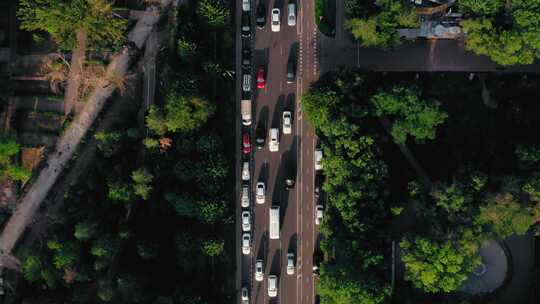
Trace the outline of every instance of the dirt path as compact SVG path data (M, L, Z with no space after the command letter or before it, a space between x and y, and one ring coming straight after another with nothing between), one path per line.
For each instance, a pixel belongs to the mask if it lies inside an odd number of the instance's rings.
M76 32L76 37L77 43L72 53L70 68L67 85L64 98L64 114L68 115L76 102L77 102L79 89L81 83L84 64L86 59L87 41L87 35L86 30L81 29Z
M54 153L50 154L47 160L47 164L42 170L32 185L28 188L16 210L10 218L0 236L0 253L5 254L10 254L23 233L34 217L41 204L71 158L89 127L90 127L105 104L117 87L107 79L112 79L125 76L132 59L144 45L152 29L169 6L173 0L161 0L159 5L149 7L130 32L127 37L129 47L124 47L122 51L114 56L106 71L106 76L97 82L95 88L90 95L83 109L74 119L71 125L64 133L57 143Z

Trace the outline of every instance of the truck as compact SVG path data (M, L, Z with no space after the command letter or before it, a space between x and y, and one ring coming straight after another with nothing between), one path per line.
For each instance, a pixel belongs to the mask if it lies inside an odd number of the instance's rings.
M245 126L251 126L252 116L251 99L242 99L241 102L241 110L242 124Z
M270 209L269 216L269 233L270 239L279 239L280 235L280 207L278 206L272 205Z

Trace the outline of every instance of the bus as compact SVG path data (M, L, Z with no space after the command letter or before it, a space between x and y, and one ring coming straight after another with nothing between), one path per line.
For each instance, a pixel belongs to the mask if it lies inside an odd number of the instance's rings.
M276 206L272 205L270 209L269 216L269 229L270 239L279 239L280 233L280 206Z

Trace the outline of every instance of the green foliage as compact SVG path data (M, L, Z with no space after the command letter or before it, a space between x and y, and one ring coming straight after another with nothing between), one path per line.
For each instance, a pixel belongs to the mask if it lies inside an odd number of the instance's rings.
M79 30L86 30L88 43L89 45L97 48L109 46L113 45L117 46L122 44L124 40L124 32L127 25L127 21L116 17L113 10L111 2L107 0L72 0L68 2L57 0L20 0L17 15L21 23L21 28L30 31L44 31L50 34L55 41L62 49L69 50L73 49L76 39L75 33Z
M85 241L95 237L97 233L97 223L94 222L89 220L85 220L76 224L74 234L75 238L81 241Z
M516 147L515 153L520 163L526 168L531 166L540 161L540 145L531 145L521 144Z
M149 150L155 150L159 148L159 140L154 138L153 138L148 137L143 140L143 145ZM147 120L148 122L148 117Z
M28 282L32 283L36 283L40 281L41 279L41 272L43 268L41 260L38 256L34 255L28 255L23 259L22 264L22 270L23 276Z
M143 200L147 200L153 187L150 184L154 178L154 176L148 172L145 168L140 168L134 171L133 170L131 177L134 183L133 188L135 195L140 196Z
M414 137L417 142L421 142L427 139L435 139L436 127L444 122L448 115L439 109L440 105L437 101L428 101L421 99L417 88L410 88L401 86L395 86L386 91L382 91L371 97L371 101L375 109L375 115L380 116L390 116L394 121L391 132L395 141L402 144L406 141L408 135Z
M175 237L175 247L178 253L178 255L189 255L189 254L193 249L193 240L192 236L188 233L184 232L179 232Z
M136 247L137 253L141 258L146 259L152 259L158 256L159 252L159 244L154 241L138 241Z
M228 22L230 15L229 9L223 5L223 2L216 0L202 0L198 2L197 14L202 17L206 24L212 28L221 28L225 26Z
M177 49L178 54L182 60L189 60L195 55L197 50L197 46L195 42L190 41L185 38L181 37L179 40L178 38Z
M472 202L473 198L467 191L462 184L456 182L448 186L444 185L438 185L431 193L436 202L437 206L443 209L448 213L450 213L462 211L469 206Z
M203 254L210 257L215 257L220 255L223 253L225 244L223 240L215 240L209 239L211 240L204 240L201 245L201 249Z
M167 132L167 128L165 124L166 121L164 116L162 112L158 108L153 105L149 108L149 109L148 113L146 117L146 125L151 131L160 136L162 136Z
M171 203L177 214L182 217L193 218L197 218L200 213L199 207L198 207L194 198L191 194L184 192L178 194L176 193L168 192L164 194L164 199L170 203Z
M103 153L105 157L110 157L115 154L118 150L119 146L118 144L122 138L122 134L118 132L97 132L94 136L98 142L97 146L99 150Z
M4 173L12 179L12 180L17 181L24 183L29 180L31 176L31 172L24 168L20 166L14 165L8 165L5 169Z
M199 97L193 96L189 97L180 95L174 91L170 91L166 97L166 120L165 124L169 132L185 132L192 131L199 128L215 111L215 107L207 101Z
M214 224L218 222L222 218L225 213L227 209L225 201L200 201L199 203L200 215L200 219L203 223L208 224Z
M175 303L173 299L170 297L159 296L154 300L153 304L173 304Z
M197 168L196 167L193 161L188 159L181 159L175 164L174 169L174 173L178 180L182 182L188 182L194 179L196 174L195 169Z
M110 236L106 235L101 237L94 241L91 247L90 253L97 258L101 259L104 261L110 261L116 253L118 249L119 244L118 240Z
M118 181L107 180L108 191L107 194L108 199L115 201L126 202L127 202L131 201L134 197L134 193L129 184Z
M405 264L405 279L413 283L414 286L430 293L437 293L441 292L448 293L455 291L467 278L470 273L481 263L481 258L477 255L468 255L457 245L451 241L435 241L420 237L413 238L403 238L399 245L402 251L401 259Z
M495 15L501 11L505 4L505 0L485 0L481 1L475 0L459 0L459 7L465 11L476 15L483 16L491 16Z
M79 259L79 248L76 243L67 241L62 243L55 241L48 241L47 246L53 253L53 263L57 270L71 269L76 265Z
M98 282L97 295L100 300L104 302L111 302L114 297L114 291L112 287L104 280L102 280Z
M20 151L20 146L15 139L9 136L0 136L0 175L4 177L8 177L15 181L25 182L31 177L31 172L19 166L12 164L12 158L17 155Z

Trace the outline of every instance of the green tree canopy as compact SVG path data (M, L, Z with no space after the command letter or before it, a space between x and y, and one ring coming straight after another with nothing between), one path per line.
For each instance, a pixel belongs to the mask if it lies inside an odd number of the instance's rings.
M219 28L224 27L227 23L230 16L230 12L229 8L225 6L224 2L220 0L202 0L198 2L197 12L203 19L207 25L213 28Z
M111 1L107 0L20 0L17 15L21 23L21 28L30 31L44 31L50 34L57 44L63 49L70 50L74 47L76 40L75 33L79 30L85 30L87 34L87 38L89 45L97 48L115 45L120 45L124 40L124 32L126 28L127 21L117 17L114 13Z
M224 246L225 244L223 240L215 240L212 239L208 240L204 240L201 245L201 249L203 254L207 256L212 257L218 256L222 254L224 250Z

